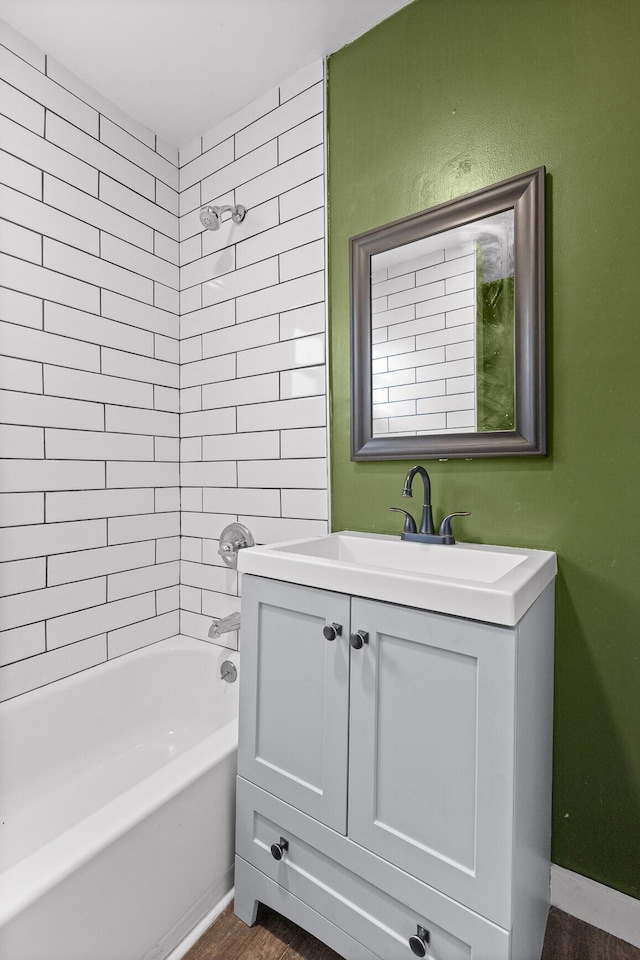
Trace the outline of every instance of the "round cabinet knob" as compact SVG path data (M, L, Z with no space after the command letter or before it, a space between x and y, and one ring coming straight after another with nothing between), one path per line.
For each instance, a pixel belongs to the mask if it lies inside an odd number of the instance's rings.
M270 848L271 854L274 859L278 861L282 860L284 856L285 851L288 850L289 843L285 838L281 837L279 843L273 843Z
M427 948L429 941L429 931L418 925L416 935L410 936L408 943L413 954L418 957L424 958L427 953Z
M323 634L325 638L329 641L334 641L337 636L341 636L342 632L342 625L335 623L330 624L326 624L323 629Z
M350 644L352 648L357 649L361 649L363 645L369 643L369 636L367 632L362 630L358 631L350 635Z

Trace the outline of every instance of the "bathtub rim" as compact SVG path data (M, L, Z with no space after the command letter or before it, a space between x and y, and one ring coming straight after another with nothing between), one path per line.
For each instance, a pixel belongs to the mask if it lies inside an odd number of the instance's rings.
M0 927L7 923L130 830L195 782L209 770L238 750L238 721L236 717L174 759L90 814L29 855L0 874ZM203 642L177 635L151 645L166 644L166 649L184 649L183 639L199 646ZM238 665L239 653L229 648L227 657ZM149 648L145 647L127 656L146 653ZM222 649L217 645L211 645L216 652ZM64 680L76 680L77 674ZM114 661L107 661L104 668Z
M78 686L97 671L101 674L114 672L125 662L130 663L151 656L156 656L165 651L176 650L191 650L198 653L204 649L226 655L238 665L239 651L210 641L202 640L182 634L177 634L154 641L136 649L102 661L61 678L50 681L25 692L0 700L0 716L5 710L8 715L18 710L22 704L47 698L54 689L61 694Z

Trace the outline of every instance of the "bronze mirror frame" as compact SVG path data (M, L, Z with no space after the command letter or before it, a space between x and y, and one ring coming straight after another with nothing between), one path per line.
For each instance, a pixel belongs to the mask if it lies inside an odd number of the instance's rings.
M545 343L545 167L533 170L350 238L351 350L351 459L357 461L377 460L465 458L546 454ZM510 209L514 210L515 429L507 431L406 436L372 435L371 317L371 259L374 255Z

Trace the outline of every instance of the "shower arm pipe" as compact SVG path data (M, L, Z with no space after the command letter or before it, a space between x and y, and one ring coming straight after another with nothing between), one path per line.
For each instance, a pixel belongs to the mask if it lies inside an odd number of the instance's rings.
M213 206L212 209L220 216L226 212L231 212L232 220L237 223L241 222L246 214L246 209L240 205L225 205L223 206Z

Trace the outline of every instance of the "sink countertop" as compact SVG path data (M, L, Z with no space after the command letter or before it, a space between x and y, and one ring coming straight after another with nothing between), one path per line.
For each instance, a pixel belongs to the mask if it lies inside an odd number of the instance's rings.
M259 546L243 549L238 553L238 568L241 572L437 612L514 627L558 571L554 552L502 546L462 543L451 545L424 544L403 541L396 536L341 531L325 536Z

